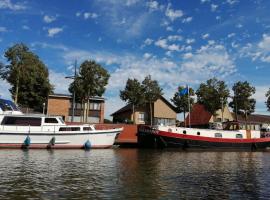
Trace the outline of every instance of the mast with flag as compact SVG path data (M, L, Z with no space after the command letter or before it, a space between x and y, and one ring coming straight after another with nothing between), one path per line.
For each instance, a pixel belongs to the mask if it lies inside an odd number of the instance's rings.
M183 89L179 91L179 96L182 96L187 95L188 97L188 105L189 119L189 127L191 127L190 122L191 121L190 118L191 113L190 112L190 98L189 87L187 84L186 87Z

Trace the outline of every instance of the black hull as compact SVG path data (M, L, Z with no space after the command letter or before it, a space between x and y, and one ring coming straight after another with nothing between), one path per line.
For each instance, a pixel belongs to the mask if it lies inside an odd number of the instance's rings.
M251 150L264 149L268 147L270 147L270 141L264 142L253 142L241 143L219 142L214 142L197 140L178 138L171 137L161 136L157 134L141 132L139 132L138 135L138 143L139 147L144 148L171 148L192 149L247 149Z

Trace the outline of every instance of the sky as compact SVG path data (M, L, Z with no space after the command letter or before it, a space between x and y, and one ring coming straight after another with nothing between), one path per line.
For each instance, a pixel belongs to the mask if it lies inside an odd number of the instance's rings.
M270 87L270 0L127 0L26 0L22 1L8 0L0 0L0 62L7 63L4 53L8 48L17 43L24 43L48 66L50 82L55 86L55 93L68 94L68 87L71 80L64 77L74 74L74 61L78 60L78 65L86 60L94 60L108 70L110 77L104 96L106 100L105 109L105 117L109 119L111 114L126 104L119 97L120 90L123 90L128 78L135 78L141 81L148 75L159 82L166 99L170 100L176 91L178 86L190 85L194 90L198 89L199 84L211 78L215 78L225 81L229 88L237 81L247 81L256 88L255 98L257 102L256 107L256 114L269 114L265 105L266 98L265 93ZM11 85L0 79L0 96L10 98L9 89Z

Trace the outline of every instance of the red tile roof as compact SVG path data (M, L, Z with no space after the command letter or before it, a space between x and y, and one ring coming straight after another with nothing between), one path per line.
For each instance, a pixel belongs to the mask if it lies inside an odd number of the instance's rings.
M198 104L194 104L191 111L190 116L190 124L193 125L204 125L209 124L209 122L212 116L212 114L207 111L204 106L205 105ZM186 125L189 125L189 115L188 115L185 120Z

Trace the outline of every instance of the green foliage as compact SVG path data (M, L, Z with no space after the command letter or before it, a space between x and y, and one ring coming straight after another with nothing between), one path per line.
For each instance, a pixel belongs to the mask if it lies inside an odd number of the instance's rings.
M121 91L120 92L120 97L122 100L132 104L136 107L142 105L144 102L144 93L143 88L140 82L136 79L128 79L126 83L125 89Z
M4 55L9 63L7 66L1 65L0 68L0 74L1 78L5 80L13 87L9 88L14 100L17 96L17 102L20 106L32 108L37 111L42 111L42 105L47 99L48 95L52 92L53 88L49 81L49 75L48 70L44 64L39 58L39 57L29 50L27 46L21 43L22 44L16 44L8 49L7 50Z
M270 110L270 87L266 94L267 100L266 102L265 102L269 112Z
M152 103L156 101L162 94L163 96L162 89L159 85L157 81L156 80L152 80L150 75L147 75L143 81L142 80L142 85L144 90L144 94L145 102L149 104L150 112L150 125L152 125L152 120L153 116L152 111Z
M107 71L107 70L103 68L100 64L98 64L94 61L91 60L87 61L89 60L85 61L81 64L80 69L78 76L75 77L74 81L70 85L69 90L72 94L75 88L76 98L79 99L83 101L89 99L90 97L97 96L102 96L105 91L105 87L108 83L109 78L110 76Z
M162 94L163 96L162 89L159 85L157 81L156 80L152 80L150 75L147 75L143 81L142 80L142 85L144 90L145 98L146 103L150 103L155 102Z
M210 79L205 83L201 83L197 91L196 92L197 98L197 102L204 105L207 110L212 114L215 115L215 114L217 110L222 108L222 104L225 105L227 104L227 100L229 96L229 90L227 87L227 86L224 81L220 81L215 78L211 79Z
M234 96L233 100L229 105L234 111L235 112L239 114L243 114L248 115L254 112L255 108L256 100L253 98L250 97L254 94L255 94L255 87L250 86L250 85L247 81L243 82L239 81L233 85L232 89L234 92Z
M102 96L105 91L105 87L108 83L109 78L110 76L105 68L104 68L99 64L98 64L94 61L90 60L86 60L81 64L80 69L78 76L76 75L73 82L69 85L69 90L72 94L75 90L76 101L80 100L83 105L83 121L86 122L88 121L89 111L89 98L91 97L98 96Z
M178 90L174 95L174 96L171 100L176 107L178 113L184 113L184 117L185 119L185 114L188 110L189 109L188 106L188 95L179 95L179 91L183 90L185 87L180 86L179 85ZM190 106L191 108L194 103L194 98L190 97L193 96L194 96L194 90L191 88L189 88L189 90Z

